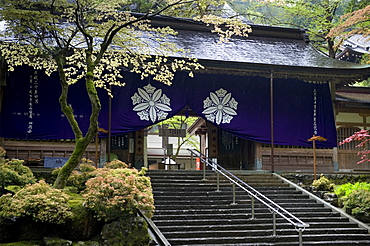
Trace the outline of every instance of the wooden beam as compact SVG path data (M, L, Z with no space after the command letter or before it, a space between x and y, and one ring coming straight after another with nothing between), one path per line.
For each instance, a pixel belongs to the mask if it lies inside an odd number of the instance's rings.
M352 126L350 127L355 126L370 127L370 123L366 123L352 122L336 122L336 125L339 126Z

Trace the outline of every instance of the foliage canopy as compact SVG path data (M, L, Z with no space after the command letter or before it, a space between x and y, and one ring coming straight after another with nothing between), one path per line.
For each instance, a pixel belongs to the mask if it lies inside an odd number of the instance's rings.
M235 1L238 10L246 14L250 19L256 23L292 27L296 27L306 29L310 36L311 41L314 46L320 50L326 53L333 59L344 39L341 37L343 33L348 33L352 32L359 27L368 27L368 21L363 21L370 16L366 10L370 5L370 0L315 0L311 1L307 0L260 0L242 1ZM347 29L355 19L358 21L355 29ZM342 20L347 20L344 24Z
M105 88L110 95L110 85L124 86L124 81L120 71L125 70L141 74L142 79L150 76L155 80L169 84L177 71L187 71L191 77L194 70L204 68L193 58L188 56L187 51L178 48L172 43L166 42L166 37L177 33L169 27L156 27L151 24L151 18L160 14L175 14L188 17L193 17L214 26L214 31L220 34L220 40L225 41L233 34L245 36L251 31L247 25L238 20L225 19L207 14L209 9L222 5L226 1L202 0L178 0L152 1L112 0L108 1L96 0L5 0L0 3L0 15L2 20L6 21L6 30L3 34L3 41L0 45L1 55L5 58L9 70L13 71L15 66L27 65L37 69L44 69L47 74L58 72L62 89L59 100L62 110L69 122L75 136L76 146L70 158L59 173L54 186L63 189L69 176L81 159L86 148L95 136L98 128L98 118L101 106L96 87ZM82 132L73 112L73 106L68 101L69 85L80 82L85 83L91 106L90 124L87 132ZM142 14L132 14L132 10L143 12ZM167 58L172 55L177 57L172 59ZM147 45L153 42L157 45Z

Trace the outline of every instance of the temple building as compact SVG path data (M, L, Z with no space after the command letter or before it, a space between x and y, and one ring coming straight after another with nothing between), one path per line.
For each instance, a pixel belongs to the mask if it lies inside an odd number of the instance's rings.
M252 32L248 37L233 37L227 42L220 43L218 35L212 32L212 27L192 20L161 16L151 19L154 26L170 26L179 33L175 36L168 37L168 41L188 51L206 68L195 72L193 78L182 72L177 73L170 87L149 78L141 80L139 75L123 71L126 87L113 88L112 114L108 114L108 97L105 91L99 91L103 108L98 122L103 130L111 128L112 142L107 143L107 133L101 132L96 143L90 145L85 156L93 160L105 158L107 146L120 159L136 167L147 166L149 162L146 147L146 128L163 120L179 114L200 116L200 120L188 131L200 136L201 150L227 169L279 171L311 171L313 166L312 141L307 140L314 136L323 136L327 141L317 141L317 172L328 172L355 169L339 159L341 148L338 149L336 114L340 112L339 119L350 106L345 106L342 99L349 95L335 93L345 86L370 77L370 67L354 63L328 58L313 48L304 30L251 24ZM1 83L2 103L0 125L0 145L6 148L8 156L31 160L60 157L67 158L73 148L73 134L59 107L59 84L57 75L47 76L41 71L35 71L26 67L20 67L14 72L4 73L4 65L1 74L6 74ZM72 86L70 101L77 119L86 129L89 118L88 98L83 92L85 86L78 83ZM195 166L189 159L181 168L191 169ZM169 58L178 58L176 53Z

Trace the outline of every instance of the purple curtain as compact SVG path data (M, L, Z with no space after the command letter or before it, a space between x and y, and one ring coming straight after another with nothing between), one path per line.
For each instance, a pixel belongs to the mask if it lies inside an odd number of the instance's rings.
M186 105L199 115L222 129L242 138L265 143L270 143L270 79L266 78L250 76L238 76L219 74L196 74L193 79L182 73L177 73L171 87L149 79L141 80L139 75L126 72L124 75L125 87L113 87L112 112L112 134L122 134L141 129L175 115ZM5 91L0 123L0 136L8 138L33 139L66 139L74 137L67 120L62 114L58 101L60 90L58 76L54 73L50 78L40 71L34 71L29 68L22 67L9 74ZM274 144L287 145L312 146L312 143L307 141L313 134L325 137L328 141L318 143L318 147L336 147L336 133L330 91L327 83L309 83L293 79L279 79L274 79ZM85 132L88 126L90 111L89 101L84 88L84 83L78 83L70 87L69 103L73 106L75 116ZM101 98L102 108L99 120L100 127L108 130L108 104L109 98L104 90L98 89Z

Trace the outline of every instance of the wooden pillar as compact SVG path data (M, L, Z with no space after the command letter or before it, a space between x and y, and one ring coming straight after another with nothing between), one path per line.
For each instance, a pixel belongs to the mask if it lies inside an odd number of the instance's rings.
M339 171L338 155L338 149L339 148L335 147L333 149L333 158L332 156L333 170L335 171Z
M200 137L200 143L201 153L205 155L207 155L206 151L207 147L206 142L206 135L204 134L199 135Z
M338 114L339 113L337 107L335 107L335 102L336 94L335 96L336 88L336 84L340 82L341 81L333 81L331 82L330 83L330 89L332 101L334 117L335 122L337 122L336 117ZM338 148L336 147L334 147L333 150L332 162L333 166L333 170L335 171L339 171L338 156ZM338 143L338 138L337 141Z
M149 167L148 162L148 158L147 143L147 135L148 133L146 129L144 133L143 146L143 163L144 167L150 168Z
M102 167L105 162L106 162L107 158L107 138L101 138L100 141L100 154L99 167Z
M255 170L262 170L262 144L258 142L255 142Z
M271 172L274 173L274 150L275 145L274 140L274 99L274 78L273 73L271 70L270 81L270 122L271 142L271 151L270 160L271 168Z
M135 132L135 151L134 164L135 168L140 169L144 164L144 129L140 130Z
M367 130L367 125L366 127L367 123L367 118L368 116L369 118L370 114L362 113L358 114L363 118L363 122L362 122L364 126L364 130Z

